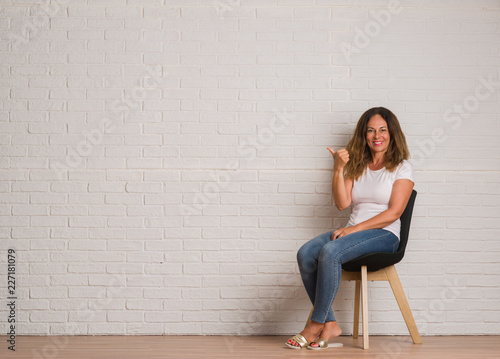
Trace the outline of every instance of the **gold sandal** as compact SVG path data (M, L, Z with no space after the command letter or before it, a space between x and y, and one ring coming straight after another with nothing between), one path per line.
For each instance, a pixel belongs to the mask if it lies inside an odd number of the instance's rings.
M333 347L341 347L344 345L341 343L332 343L328 344L328 343L325 339L320 337L318 340L315 340L311 342L307 347L309 349L316 350L320 350L327 349ZM313 347L309 345L312 343L314 343L313 342L318 344L318 346L317 347Z
M305 338L305 337L300 334L298 334L289 339L293 339L292 340L299 344L299 346L296 346L288 343L288 341L284 343L290 348L295 349L301 349L305 346L309 345L310 343Z

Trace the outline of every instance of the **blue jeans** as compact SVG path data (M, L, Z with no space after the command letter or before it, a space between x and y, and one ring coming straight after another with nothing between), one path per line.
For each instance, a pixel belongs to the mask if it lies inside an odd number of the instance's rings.
M375 252L384 252L393 253L398 250L399 240L397 236L391 232L384 229L370 229L346 235L331 241L333 230L320 235L306 242L297 252L297 259L301 277L307 293L314 307L310 320L322 323L329 321L335 321L332 305L341 281L342 264L363 255Z

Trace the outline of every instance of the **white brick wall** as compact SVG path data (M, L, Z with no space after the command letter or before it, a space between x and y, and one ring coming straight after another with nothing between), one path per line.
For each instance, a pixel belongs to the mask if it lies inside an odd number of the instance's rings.
M344 147L361 113L372 106L385 106L397 113L410 144L419 191L406 258L397 267L421 334L500 334L500 224L500 83L500 2L488 0L461 1L281 0L101 0L41 1L2 0L0 23L0 147L1 298L6 298L7 249L17 250L17 334L290 334L301 330L311 307L299 277L295 253L303 243L321 233L345 224L349 213L338 213L332 203L330 182L332 161L326 146ZM386 283L370 283L371 332L375 334L404 334L408 333L390 289ZM334 304L344 334L351 333L353 285L344 283ZM1 331L7 333L6 306L2 304Z

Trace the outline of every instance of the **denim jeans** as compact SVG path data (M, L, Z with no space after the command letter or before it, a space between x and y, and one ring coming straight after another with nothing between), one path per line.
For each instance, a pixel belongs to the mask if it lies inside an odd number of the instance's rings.
M303 244L297 253L297 259L301 277L307 293L314 307L310 320L322 323L329 321L335 321L332 305L341 281L341 268L342 264L363 255L375 252L384 252L393 253L397 251L399 244L399 238L390 231L383 229L371 229L357 232L332 240L331 239L333 230L320 235Z

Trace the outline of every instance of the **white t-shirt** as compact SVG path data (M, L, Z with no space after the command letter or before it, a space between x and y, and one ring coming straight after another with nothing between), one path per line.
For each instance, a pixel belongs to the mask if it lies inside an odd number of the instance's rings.
M379 170L373 171L367 167L361 177L354 181L351 195L354 206L347 227L353 226L375 216L388 209L393 185L396 180L401 179L408 179L414 182L414 177L413 168L410 162L404 160L393 172L389 172L385 167ZM399 240L400 234L400 219L398 219L386 227L383 228L395 234Z

